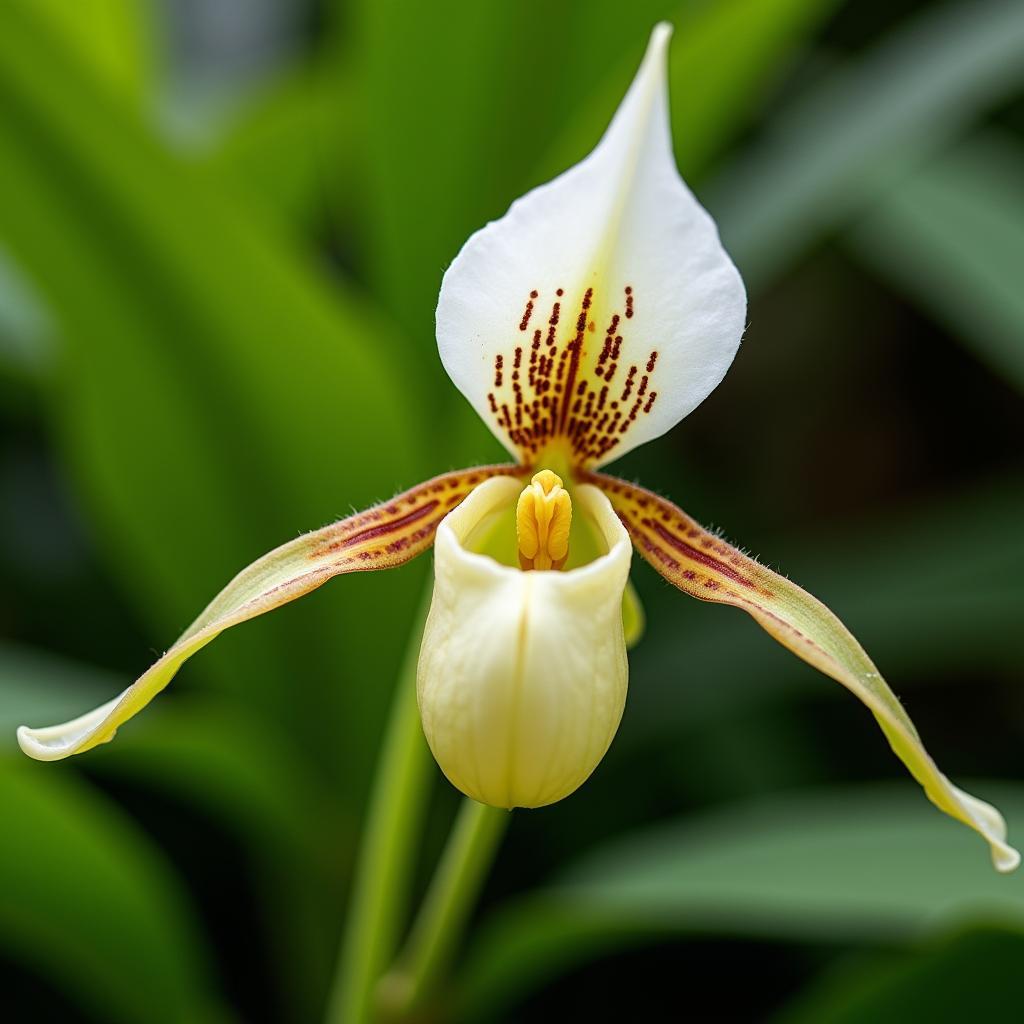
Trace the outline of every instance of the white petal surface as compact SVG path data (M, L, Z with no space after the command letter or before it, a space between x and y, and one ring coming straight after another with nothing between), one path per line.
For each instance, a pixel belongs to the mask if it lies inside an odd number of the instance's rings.
M674 162L668 116L666 60L670 26L656 26L639 72L599 145L583 162L515 202L503 218L484 227L469 239L444 276L437 311L437 334L440 356L451 378L509 450L530 463L556 437L564 437L573 461L598 466L667 431L697 406L722 379L738 348L746 317L745 293L739 274L722 247L713 221L681 180Z
M571 571L521 571L469 550L475 529L496 511L516 503L523 481L497 477L481 485L440 524L435 543L435 587L419 660L418 697L425 735L440 766L454 786L478 801L500 807L534 807L552 803L571 793L590 775L610 745L621 718L626 695L628 671L622 621L622 601L631 561L631 545L625 530L602 493L588 484L574 491L581 512L594 518L608 553Z

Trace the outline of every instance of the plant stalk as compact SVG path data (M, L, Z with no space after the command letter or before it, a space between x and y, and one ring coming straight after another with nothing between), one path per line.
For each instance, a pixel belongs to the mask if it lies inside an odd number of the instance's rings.
M429 588L412 630L395 691L357 861L354 885L342 944L325 1015L325 1024L369 1024L375 1017L374 998L377 984L396 950L407 909L410 880L426 808L432 761L420 726L415 685L418 654L430 596Z
M405 947L395 966L380 982L380 1005L387 1020L403 1020L411 1017L431 998L451 959L487 875L510 819L510 811L490 807L467 798L463 802L453 829Z

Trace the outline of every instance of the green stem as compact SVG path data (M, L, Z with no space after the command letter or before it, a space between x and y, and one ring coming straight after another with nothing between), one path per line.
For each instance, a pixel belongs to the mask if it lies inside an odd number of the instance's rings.
M419 721L415 688L416 668L423 624L429 604L429 591L410 637L396 689L359 852L349 913L325 1017L326 1024L368 1024L374 1017L374 998L377 982L394 955L406 913L412 867L426 808L431 761Z
M447 966L478 896L510 818L508 811L486 806L467 798L463 802L456 822L404 950L395 967L382 979L380 992L381 1004L389 1018L404 1019L424 1004L430 997Z

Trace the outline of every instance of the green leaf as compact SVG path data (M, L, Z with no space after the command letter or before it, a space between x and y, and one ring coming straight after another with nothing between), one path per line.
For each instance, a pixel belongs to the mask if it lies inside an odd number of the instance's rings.
M342 905L342 889L355 827L336 797L310 769L306 761L258 717L216 698L194 696L165 701L90 759L88 767L100 777L162 793L230 831L247 854L246 870L260 878L254 892L263 903L267 941L277 952L274 962L281 970L290 1005L299 1007L307 1018L315 1014L329 974L336 935L335 915L328 908ZM17 750L13 732L19 724L67 719L89 704L103 702L126 685L117 675L31 649L0 644L0 740L5 754ZM302 948L303 957L288 956L288 949Z
M360 203L354 153L356 108L352 83L338 70L325 82L325 74L312 60L286 70L248 99L208 158L217 172L225 177L225 187L241 186L265 207L308 235L318 228L317 217L335 203L347 220Z
M193 697L166 701L91 757L88 767L102 779L122 780L151 792L162 792L234 834L245 853L244 871L253 878L252 893L260 903L266 945L287 1000L297 1019L313 1019L330 975L337 938L337 909L343 905L343 882L350 866L355 824L336 794L326 789L301 755L257 717L217 699Z
M702 820L654 828L647 835L628 837L590 855L564 873L556 889L565 897L603 908L703 924L714 929L738 927L753 934L865 938L914 935L965 914L994 912L1024 923L1024 891L977 861L974 839L913 799L917 794L898 784L786 796L711 813ZM1024 811L1024 791L1004 784L980 782L977 787L1003 801L1011 819L1020 820Z
M52 362L52 328L47 313L34 290L4 249L0 245L0 380L8 378L24 386L34 387Z
M102 747L90 762L90 769L102 775L124 778L170 794L202 809L235 831L247 847L278 857L287 856L312 882L311 873L325 878L334 874L339 853L350 840L344 812L302 758L262 721L217 699L193 697L174 700L143 719L137 728L118 736L116 742ZM318 831L309 828L312 821L322 822Z
M672 56L671 89L673 100L673 127L683 176L699 177L754 112L775 79L779 77L793 52L839 7L838 0L722 0L699 7L687 5L680 13L676 40Z
M414 400L393 365L394 335L340 280L328 281L287 236L218 184L168 153L142 121L106 91L24 2L5 4L0 27L0 233L52 308L65 340L62 386L53 398L59 432L101 540L144 615L159 626L156 642L166 645L228 578L261 552L348 509L390 494L425 470L412 427ZM211 654L201 664L285 722L299 714L289 690L294 679L359 678L376 669L394 675L393 622L412 610L415 580L365 583L309 603L300 639L282 622L250 629L245 642ZM340 686L310 688L323 713L302 713L303 725L324 729L317 751L335 761L357 793L366 774L387 689ZM334 743L337 720L351 724L352 743Z
M149 843L117 811L71 773L57 773L4 757L0 762L0 815L6 824L0 851L0 939L6 954L63 987L111 1024L225 1020L228 1016L211 991L205 965L208 955L176 879Z
M913 1020L953 1024L970 1020L995 1020L1006 1014L1008 1008L1024 1004L1024 977L1019 968L1024 952L1024 936L1018 931L991 927L971 930L928 945L914 955L888 956L868 966L862 964L828 973L823 982L800 994L794 1004L772 1018L774 1024L901 1024Z
M74 5L61 0L36 0L35 7L39 16L46 21L53 32L58 35L87 62L104 83L132 102L142 102L148 89L153 60L148 6L135 0L79 0Z
M803 793L737 806L611 841L566 870L555 883L499 911L472 944L472 954L462 970L457 1020L474 1020L582 960L667 934L724 933L803 941L886 942L907 941L963 919L997 919L1024 928L1024 897L1019 886L978 861L974 837L921 804L918 793L906 787L885 786ZM1012 820L1024 820L1024 789L980 782L976 788L999 801Z
M717 213L723 238L750 287L762 288L800 256L809 244L875 198L882 189L964 130L976 116L1018 86L1024 77L1020 55L1024 40L1024 7L1010 0L970 1L927 9L862 56L848 62L807 89L775 121L768 136L716 182L707 197L709 207Z
M884 196L851 236L852 245L865 261L883 274L964 340L1000 376L1024 390L1024 291L1020 286L1020 268L1024 253L1024 147L1011 137L992 135L973 139L919 168L914 175Z

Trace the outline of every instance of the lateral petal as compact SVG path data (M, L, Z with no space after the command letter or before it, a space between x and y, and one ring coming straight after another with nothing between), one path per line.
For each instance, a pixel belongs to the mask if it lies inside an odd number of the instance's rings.
M1006 843L1006 824L997 809L955 787L930 758L909 716L856 639L825 605L790 581L768 569L701 526L672 503L636 485L602 474L584 474L581 478L600 487L608 497L641 555L668 581L687 594L702 600L733 605L747 611L770 635L802 659L845 686L870 709L895 753L925 790L927 797L941 810L977 831L989 844L994 865L1000 872L1012 872L1020 863L1020 854Z
M58 725L35 729L23 725L16 732L22 751L37 760L52 761L79 753L112 739L118 727L139 711L171 681L181 664L226 629L273 610L312 591L335 576L346 573L392 568L405 563L430 548L438 524L463 498L488 477L517 472L517 466L489 466L440 475L385 502L282 545L243 569L216 597L170 649L118 697L74 720Z

